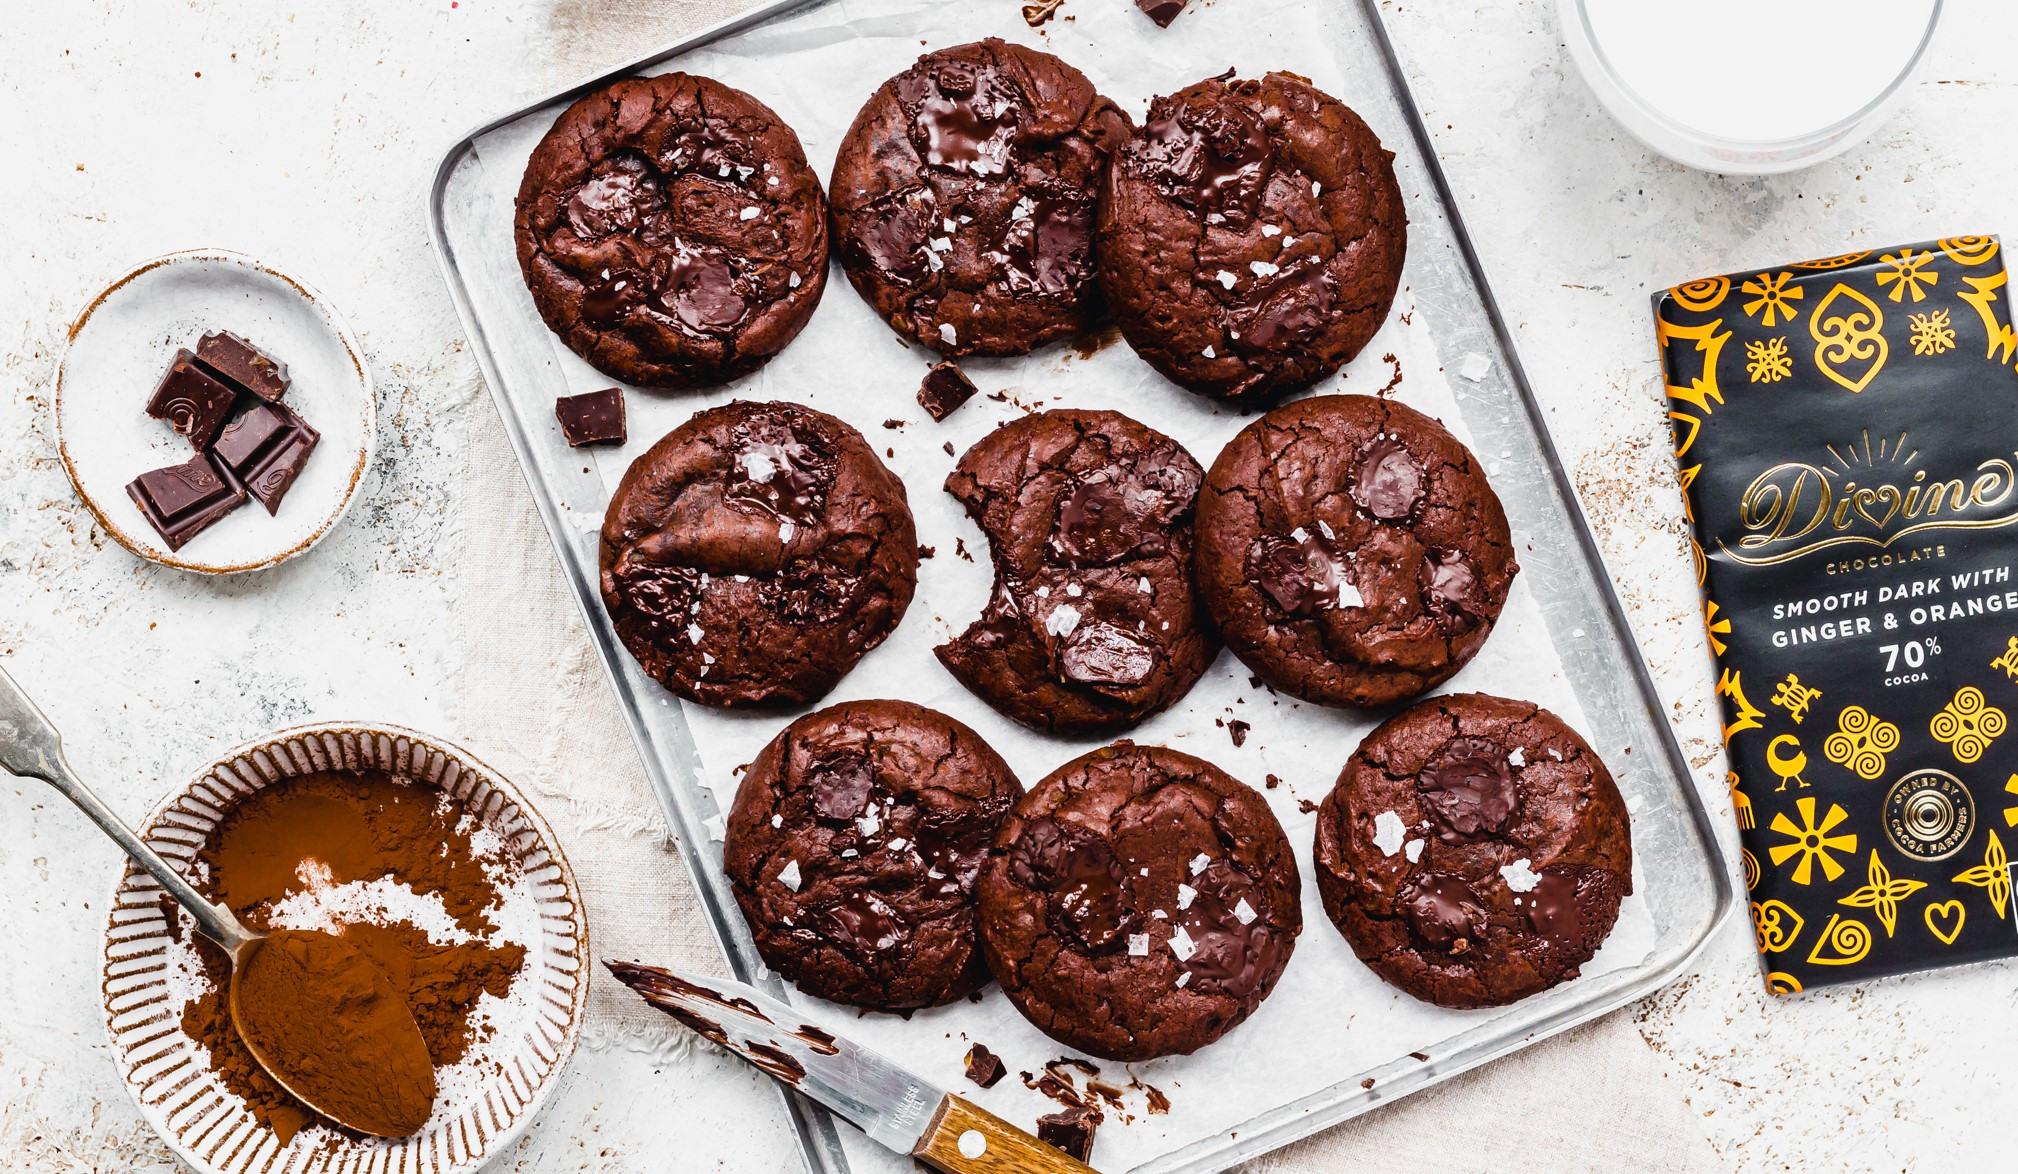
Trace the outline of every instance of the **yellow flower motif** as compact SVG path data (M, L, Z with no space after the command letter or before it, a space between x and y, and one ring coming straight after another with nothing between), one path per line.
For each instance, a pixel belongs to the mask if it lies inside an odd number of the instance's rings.
M1954 348L1956 341L1956 332L1952 327L1949 310L1941 309L1922 314L1908 314L1911 336L1911 343L1915 354L1922 356L1938 355Z
M1772 831L1789 839L1789 843L1772 847L1769 852L1770 861L1777 867L1798 856L1791 878L1798 885L1808 885L1811 880L1813 866L1818 862L1827 881L1835 881L1846 870L1832 857L1831 852L1855 853L1858 837L1853 833L1830 835L1831 831L1849 817L1840 805L1831 803L1819 824L1815 821L1816 798L1802 797L1796 801L1798 825L1783 812L1775 814L1770 826Z
M1752 295L1752 300L1745 302L1743 308L1747 314L1759 320L1763 326L1770 328L1782 322L1792 322L1799 310L1792 303L1805 298L1805 288L1792 284L1793 273L1783 271L1776 274L1762 273L1743 282L1740 287L1742 293Z
M1876 281L1893 302L1900 302L1909 294L1914 303L1924 300L1926 288L1936 285L1939 279L1939 272L1926 272L1922 269L1935 256L1931 250L1916 252L1908 246L1895 254L1881 255L1880 261L1891 268L1877 272Z
M1906 878L1894 878L1882 862L1877 851L1873 850L1870 855L1866 884L1840 900L1839 904L1856 908L1873 908L1889 939L1894 934L1899 902L1926 887L1926 883Z
M1901 732L1897 725L1881 719L1860 706L1852 705L1842 710L1839 716L1839 728L1824 741L1823 750L1825 758L1852 771L1867 781L1876 780L1885 773L1886 755L1900 746Z
M2018 805L2003 808L2003 817L2008 827L2018 826ZM2012 774L2003 787L2004 791L2018 799L2018 774Z
M1748 377L1752 383L1772 383L1790 377L1793 369L1792 360L1784 337L1777 337L1764 341L1748 341L1745 345Z
M1983 864L1969 868L1951 879L1956 883L1984 889L1997 916L2002 920L2012 891L2009 860L1997 835L1993 829L1988 835L1988 843Z
M1935 739L1949 746L1958 761L1965 764L1976 763L1990 745L2007 727L2006 715L2001 709L1988 705L1983 692L1975 686L1965 686L1957 691L1951 701L1931 719L1930 731Z
M1705 623L1709 641L1715 654L1721 655L1726 651L1727 645L1725 638L1732 633L1732 621L1727 617L1720 617L1720 606L1713 600L1707 600L1705 608Z

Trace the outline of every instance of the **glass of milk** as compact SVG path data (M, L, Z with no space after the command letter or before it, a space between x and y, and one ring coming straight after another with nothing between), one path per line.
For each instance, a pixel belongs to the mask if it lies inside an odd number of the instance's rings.
M1894 110L1926 60L1944 0L1557 0L1561 32L1577 65L1603 104L1631 133L1655 151L1693 168L1733 174L1769 174L1800 169L1842 152L1864 138Z

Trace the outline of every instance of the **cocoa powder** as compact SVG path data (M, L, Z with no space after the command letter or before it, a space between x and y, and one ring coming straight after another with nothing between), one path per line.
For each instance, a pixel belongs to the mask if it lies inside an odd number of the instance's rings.
M254 930L272 930L275 905L299 895L356 882L390 881L421 896L436 895L456 927L475 940L441 944L420 926L390 918L354 919L346 913L332 929L381 971L410 1008L436 1068L461 1061L481 1036L472 1016L485 994L504 998L526 960L523 947L500 940L492 913L500 903L501 869L480 859L462 822L463 809L433 788L378 772L327 772L283 780L249 796L217 823L198 855L206 873L196 887L228 905ZM234 1030L227 1002L230 962L220 949L199 938L196 943L210 988L184 1008L182 1030L206 1049L219 1079L284 1142L317 1117L285 1092L254 1060ZM331 1048L351 1047L335 1034L303 1036Z

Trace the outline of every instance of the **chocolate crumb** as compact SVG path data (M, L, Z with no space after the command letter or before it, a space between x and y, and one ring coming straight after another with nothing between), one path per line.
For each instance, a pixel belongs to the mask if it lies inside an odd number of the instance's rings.
M1360 1086L1363 1089L1370 1089L1374 1086L1375 1082L1373 1078L1369 1077L1361 1079Z
M935 557L936 553L936 548L930 545L920 544L918 547L918 556L921 561Z
M907 421L897 418L890 418L883 421L883 427L887 429L896 430L906 427Z
M1022 13L1027 25L1032 28L1037 28L1048 22L1065 0L1032 0L1022 5Z
M1297 803L1298 807L1301 812L1306 814L1315 813L1318 809L1318 805L1310 800L1298 798Z
M956 455L955 450L950 441L942 443L943 450L949 457Z
M1267 773L1264 780L1266 789L1277 789L1280 785L1282 780L1278 776L1273 773Z
M974 561L971 555L965 546L963 539L956 536L955 543L955 552L958 557L970 562Z
M1225 724L1233 744L1236 748L1243 746L1251 729L1251 724L1243 720L1237 719L1231 719Z
M1431 1057L1426 1053L1415 1051L1411 1051L1410 1057L1420 1062L1427 1062Z

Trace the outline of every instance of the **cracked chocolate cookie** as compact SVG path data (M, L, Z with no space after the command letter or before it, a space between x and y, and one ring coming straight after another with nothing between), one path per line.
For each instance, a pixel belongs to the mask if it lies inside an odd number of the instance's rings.
M1200 592L1228 647L1271 686L1306 700L1337 706L1380 707L1421 693L1455 674L1483 645L1518 570L1503 509L1472 454L1435 420L1393 401L1365 396L1328 396L1286 404L1248 425L1224 448L1207 474L1198 509L1196 573Z
M616 82L582 98L565 111L533 151L517 195L515 230L521 270L540 314L566 345L604 373L641 387L674 388L720 383L754 370L786 346L810 318L824 288L828 251L825 199L794 131L751 95L706 78L672 73Z
M963 634L936 649L938 657L964 686L1002 713L1031 728L1063 733L1110 731L1132 726L1180 699L1207 669L1218 649L1191 583L1192 517L1203 470L1179 443L1116 412L1059 410L1018 418L990 433L963 456L945 485L988 536L995 566L995 585L982 614Z
M858 292L899 334L947 355L1015 355L1089 327L1099 312L1091 243L1096 199L1109 154L1129 134L1129 119L1078 71L1052 55L992 39L930 52L878 89L860 111L839 150L832 179L834 234L843 267Z
M1351 360L1382 325L1400 282L1406 244L1406 217L1388 153L1357 114L1295 75L1276 72L1259 79L1213 78L1153 102L1147 120L1115 156L1098 210L1098 279L1126 339L1138 354L1166 376L1192 391L1255 408L1323 379Z
M805 703L821 697L897 626L914 594L918 561L915 527L903 486L852 427L831 416L793 403L737 401L695 414L634 461L612 496L601 533L600 580L602 600L625 646L649 674L680 695L713 707Z
M1132 1061L1196 1051L1242 1023L1272 990L1289 959L1301 925L1299 872L1281 827L1260 795L1205 761L1171 750L1123 741L1066 763L1021 797L1002 828L978 883L981 940L989 965L1011 1001L1041 1031L1072 1048L1105 1059Z
M1532 704L1479 694L1456 694L1423 701L1385 722L1361 743L1318 812L1314 854L1318 885L1325 909L1362 961L1388 982L1425 1001L1452 1007L1502 1006L1574 977L1607 937L1632 886L1630 829L1626 807L1605 765L1581 737L1553 714Z
M947 715L900 700L844 702L797 719L762 749L743 777L727 823L723 865L764 962L811 995L858 1007L901 1012L949 1002L985 985L990 975L976 945L973 887L1000 824L1022 789L1008 766L975 732Z

